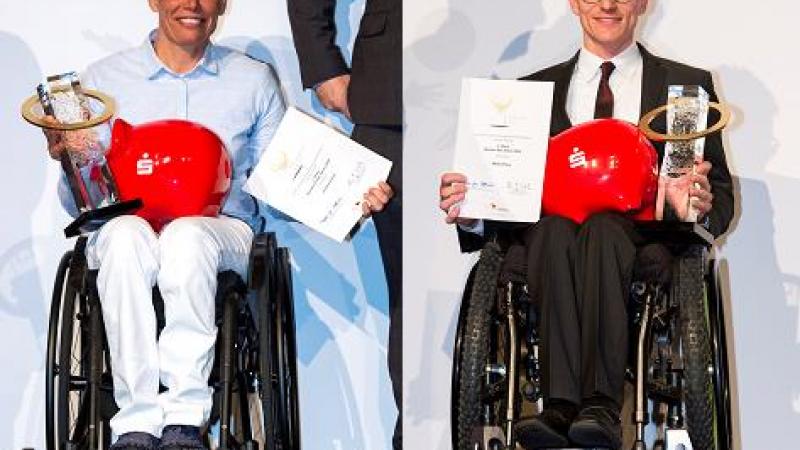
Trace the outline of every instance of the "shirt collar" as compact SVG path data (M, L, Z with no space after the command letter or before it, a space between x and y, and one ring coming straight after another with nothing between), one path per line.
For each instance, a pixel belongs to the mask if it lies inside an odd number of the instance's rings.
M576 79L585 82L590 82L600 75L601 70L600 67L606 60L592 53L584 46L580 51L576 68ZM634 41L629 46L610 60L615 66L614 74L620 75L624 77L632 72L636 65L641 63L642 57L638 47Z
M219 66L216 56L217 52L215 51L216 47L213 43L209 43L206 47L203 55L195 67L190 71L184 74L176 74L171 70L160 60L155 51L154 47L154 43L158 30L154 29L148 35L142 45L142 50L145 57L145 74L148 79L154 79L162 73L172 74L173 76L184 77L201 70L211 75L218 75L219 71Z

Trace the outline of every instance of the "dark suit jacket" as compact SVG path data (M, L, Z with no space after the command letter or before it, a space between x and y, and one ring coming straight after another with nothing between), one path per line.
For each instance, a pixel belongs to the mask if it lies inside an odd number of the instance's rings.
M643 60L643 75L641 107L641 115L667 102L667 89L670 84L701 85L709 94L711 101L717 101L717 96L714 89L711 74L707 71L695 68L673 61L658 57L648 52L642 45L638 44ZM711 162L712 168L709 179L714 197L712 210L709 214L709 230L715 237L725 232L733 216L734 201L731 178L724 151L720 132L707 136L705 142L705 159ZM578 52L571 59L524 77L520 80L541 81L551 81L555 82L550 135L554 136L571 127L566 108L567 94L573 71L578 59ZM459 241L463 252L478 251L484 243L484 237L465 232L459 229ZM498 222L485 221L484 236L490 236L503 230L517 228L519 224L506 224ZM651 124L654 130L664 132L666 128L666 119L663 113ZM659 155L659 165L663 159L664 143L654 143ZM709 124L716 122L720 117L713 109L709 114Z
M336 26L334 14L337 0L288 0L287 5L295 45L299 60L303 86L309 88L338 75L352 73L348 96L348 104L354 124L390 126L400 126L402 114L402 44L401 40L402 22L401 0L367 0L364 14L361 20L353 51L352 68L347 68L340 50L335 44Z

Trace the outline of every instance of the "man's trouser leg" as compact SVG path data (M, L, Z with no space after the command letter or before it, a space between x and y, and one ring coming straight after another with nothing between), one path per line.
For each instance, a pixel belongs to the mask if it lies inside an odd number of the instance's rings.
M354 140L389 159L393 162L388 182L394 191L394 196L384 210L373 215L386 277L389 299L389 311L390 321L388 351L388 364L398 416L393 437L393 448L398 449L402 448L402 131L401 127L389 127L356 125L351 136Z
M599 394L614 401L619 410L623 400L624 375L628 350L628 321L626 308L636 250L635 244L641 241L631 221L617 214L605 213L592 216L581 226L576 240L575 263L575 283L581 332L580 336L581 374L580 386L582 399L586 400Z
M581 397L579 388L580 372L580 328L573 275L574 259L574 244L578 226L570 220L559 216L547 216L525 230L525 241L528 252L527 262L529 295L538 308L540 316L539 330L542 341L541 353L543 392L546 400L555 399L566 400L579 405Z

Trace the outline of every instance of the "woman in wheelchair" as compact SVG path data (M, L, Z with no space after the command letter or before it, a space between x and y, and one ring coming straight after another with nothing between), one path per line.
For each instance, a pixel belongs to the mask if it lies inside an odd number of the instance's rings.
M232 186L219 217L179 217L162 228L132 214L113 219L89 237L86 254L90 269L98 269L96 287L100 299L113 377L114 398L119 409L111 421L111 430L118 438L112 447L116 450L204 449L199 428L209 420L212 404L212 391L209 385L217 336L215 300L218 272L231 270L246 280L248 259L255 231L263 226L256 202L241 189L246 177L275 132L285 110L278 83L267 66L237 52L213 45L209 40L227 3L223 0L187 2L180 0L149 0L150 8L158 14L158 27L141 46L120 52L91 65L82 76L83 85L106 93L117 100L117 116L135 124L166 118L192 120L214 131L223 142L233 167ZM380 210L392 193L385 183L365 194L365 214ZM50 154L57 159L71 136L62 132L46 131ZM158 337L152 294L156 284L163 300L165 324ZM76 209L63 178L59 190L65 207L74 214ZM182 175L200 183L215 175L194 172ZM97 131L99 144L108 146L109 130L104 128ZM169 136L162 136L165 146L170 144ZM159 393L160 382L167 390Z

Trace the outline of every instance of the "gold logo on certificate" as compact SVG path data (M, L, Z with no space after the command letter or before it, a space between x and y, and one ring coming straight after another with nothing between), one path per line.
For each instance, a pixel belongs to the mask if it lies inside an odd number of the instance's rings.
M289 164L289 159L286 151L282 150L278 150L276 151L270 151L265 155L267 167L273 172L277 172L285 170Z
M510 127L510 115L513 98L510 93L499 91L490 96L489 101L492 108L491 121L490 125L493 127Z

